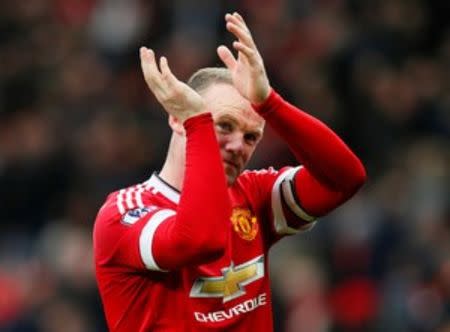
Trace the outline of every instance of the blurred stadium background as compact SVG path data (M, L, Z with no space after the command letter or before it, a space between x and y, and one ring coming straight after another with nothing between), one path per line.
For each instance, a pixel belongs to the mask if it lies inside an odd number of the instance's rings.
M138 46L146 45L167 56L175 74L184 80L198 67L220 65L214 49L221 43L230 44L231 39L224 29L223 14L238 9L247 19L266 64L272 84L285 98L321 119L335 129L362 158L369 172L369 182L354 199L321 221L311 232L281 242L271 254L276 332L357 332L378 331L409 332L450 332L450 211L449 207L450 59L449 1L442 0L250 0L238 1L50 0L0 1L0 332L75 332L106 331L93 275L91 231L95 214L108 191L145 179L161 166L170 133L163 113L144 84L139 67ZM290 153L269 129L250 167L278 166L294 162Z

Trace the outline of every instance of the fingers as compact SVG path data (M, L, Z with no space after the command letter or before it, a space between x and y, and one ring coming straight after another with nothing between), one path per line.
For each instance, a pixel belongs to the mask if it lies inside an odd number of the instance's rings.
M234 23L243 29L248 31L249 33L249 30L245 22L241 16L236 12L235 12L232 14L227 13L225 16L225 20L228 22Z
M178 80L171 70L168 64L167 58L163 56L159 58L159 68L152 50L142 47L140 50L141 64L145 79L149 88L152 92L160 104L162 105L166 112L183 121L189 117L202 112L207 112L203 100L200 95L183 82Z
M140 52L141 60L141 65L144 75L144 77L149 87L159 102L161 102L173 93L173 91L177 90L180 82L172 72L168 64L167 58L163 56L160 58L159 65L159 69L156 61L154 52L150 49L141 46Z
M252 38L251 33L245 22L242 17L236 11L233 15L229 14L225 14L226 26L227 30L234 34L240 41L245 43L247 46L254 47L254 42Z
M255 64L258 63L258 58L259 54L250 32L241 15L236 12L234 14L225 14L226 26L227 30L236 36L238 40L233 42L233 48L239 52L239 59L242 54L243 56L243 60L247 61L251 64ZM222 62L223 60L221 56Z
M234 34L237 39L249 47L255 47L255 45L251 35L250 32L245 25L243 26L242 24L230 21L227 21L226 26L227 30Z
M178 80L171 71L166 57L162 56L160 59L160 67L162 75L163 80L170 86L173 87L178 81Z
M249 47L238 41L234 41L233 43L233 47L239 52L243 53L245 56L245 57L250 64L254 64L257 62L256 59L256 54L257 54L255 50Z
M248 32L237 25L233 23L228 22L226 25L227 30L234 34L237 39L249 47L255 47L254 44L252 37L250 36L249 32Z
M222 45L217 48L217 52L219 57L225 65L229 70L233 71L237 63L231 51L225 46Z
M146 81L152 91L154 91L158 88L161 88L161 75L157 66L154 53L151 49L148 49L142 46L140 49L141 67Z
M234 12L233 16L234 15L239 20L246 25L244 20L242 16L237 12Z

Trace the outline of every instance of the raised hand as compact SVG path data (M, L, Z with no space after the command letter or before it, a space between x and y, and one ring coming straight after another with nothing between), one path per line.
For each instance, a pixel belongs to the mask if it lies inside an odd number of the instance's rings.
M153 50L141 46L140 51L141 67L146 83L159 102L168 113L182 122L191 117L202 113L207 112L205 103L200 95L186 84L178 80L171 71L168 65L167 59L161 56L159 64L160 70L158 68Z
M226 14L225 18L227 30L231 32L237 39L233 44L233 48L239 52L236 60L231 51L227 47L222 45L218 47L217 52L220 58L232 74L233 84L242 96L254 104L259 104L266 100L270 92L270 85L267 76L262 58L254 42L250 31L241 15L236 12L232 14Z

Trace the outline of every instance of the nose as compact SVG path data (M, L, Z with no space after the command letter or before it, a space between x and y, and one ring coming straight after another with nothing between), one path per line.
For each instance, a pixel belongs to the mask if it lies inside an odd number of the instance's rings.
M232 152L236 154L242 154L244 151L245 146L244 135L241 133L236 132L231 135L228 136L225 145L225 150L229 152Z

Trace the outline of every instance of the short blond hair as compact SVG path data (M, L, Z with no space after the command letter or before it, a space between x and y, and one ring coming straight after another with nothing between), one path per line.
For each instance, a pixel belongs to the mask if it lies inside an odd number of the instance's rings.
M210 86L214 84L222 83L225 84L233 85L233 83L230 71L224 67L207 67L198 70L190 77L187 83L191 88L200 93Z

